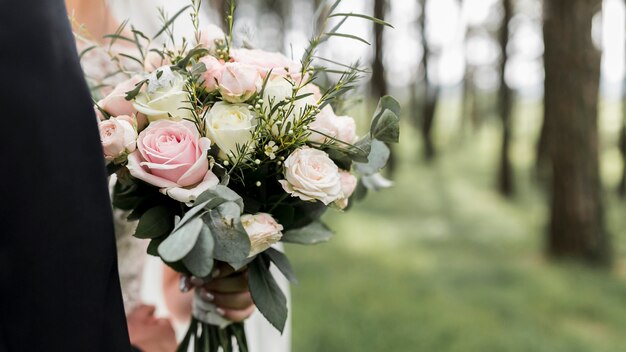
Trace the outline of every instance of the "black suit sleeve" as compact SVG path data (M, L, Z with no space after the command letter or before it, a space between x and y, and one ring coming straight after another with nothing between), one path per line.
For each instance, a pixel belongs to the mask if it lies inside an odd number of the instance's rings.
M112 220L101 148L91 101L81 72L73 39L62 0L0 0L0 351L56 351L69 352L130 351L117 270Z

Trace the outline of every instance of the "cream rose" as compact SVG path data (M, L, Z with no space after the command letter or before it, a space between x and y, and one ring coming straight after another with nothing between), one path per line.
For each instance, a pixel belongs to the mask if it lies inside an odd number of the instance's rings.
M244 104L230 104L222 102L217 102L206 115L206 122L207 132L213 141L220 148L220 156L224 159L232 153L233 157L238 157L238 146L241 148L247 145L252 145L252 135L257 124L257 119L253 112L248 109L248 105Z
M124 158L130 153L134 152L136 148L137 132L134 126L135 123L131 117L123 115L106 120L100 121L99 126L100 136L106 161L116 161Z
M175 122L166 120L162 120L150 124L139 136L137 142L137 150L128 156L128 168L132 176L160 188L161 192L178 201L188 203L192 202L203 192L217 185L219 181L215 175L211 172L208 157L211 141L207 138L201 138L194 124L188 121Z
M261 78L255 67L249 65L229 62L225 64L221 73L221 77L218 83L218 88L223 100L232 103L242 103L250 99L257 91L262 83Z
M291 154L284 163L284 172L285 180L279 181L286 192L305 201L318 200L327 205L343 197L341 178L338 168L325 152L320 150L307 147L302 147Z
M270 214L262 213L254 215L242 215L241 221L251 241L251 248L249 258L263 252L279 241L282 237L283 226L278 223Z
M354 175L349 172L344 170L340 170L341 186L343 197L334 202L341 209L345 209L348 205L349 199L352 195L356 189L358 183L357 179Z
M330 105L328 105L319 113L309 127L311 131L309 138L310 141L321 143L329 143L333 142L333 139L351 144L357 139L356 130L356 122L351 116L337 116Z
M193 107L189 101L189 97L188 93L185 89L185 80L183 76L177 72L173 72L169 66L163 66L150 74L146 91L138 95L135 99L133 105L138 112L145 114L150 122L152 122L163 119L178 121L192 118L192 114L189 109Z

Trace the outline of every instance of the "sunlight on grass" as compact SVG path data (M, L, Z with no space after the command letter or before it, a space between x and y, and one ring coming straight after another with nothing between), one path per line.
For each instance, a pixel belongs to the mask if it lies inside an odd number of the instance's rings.
M293 289L294 351L303 352L387 351L468 352L477 351L518 352L613 352L626 350L626 303L626 265L620 260L614 273L606 273L571 263L552 263L543 257L543 236L547 210L544 198L535 185L532 170L534 141L528 138L537 124L529 121L518 122L526 127L520 129L514 156L519 193L511 202L494 193L497 147L499 139L497 124L486 124L482 130L460 142L449 137L438 160L429 165L421 161L418 135L406 124L403 131L403 143L398 149L400 160L395 189L370 195L365 202L356 204L349 214L328 213L325 220L338 233L330 243L311 248L292 246L287 248L302 283ZM607 196L608 219L619 259L625 254L626 207L611 196ZM613 165L605 165L605 179L612 181L618 172ZM529 116L541 110L530 105L518 111L517 116ZM613 163L615 157L606 146L604 160Z

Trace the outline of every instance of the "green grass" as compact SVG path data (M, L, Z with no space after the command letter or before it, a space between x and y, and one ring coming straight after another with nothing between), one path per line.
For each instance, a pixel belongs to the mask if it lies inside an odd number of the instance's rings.
M494 172L498 141L497 128L488 126L475 135L466 136L462 142L440 126L445 151L437 161L430 165L420 162L417 137L407 125L403 132L403 143L399 150L400 164L394 189L371 195L347 214L329 213L325 219L338 233L330 243L312 247L288 246L288 251L300 279L300 286L293 287L294 351L299 352L389 352L412 351L440 352L527 352L626 351L626 280L621 259L625 254L626 207L608 196L610 228L616 245L617 269L613 272L604 272L573 263L552 263L543 256L543 237L547 211L544 198L534 184L531 169L532 140L523 136L532 132L532 122L530 127L518 128L515 158L519 195L512 201L503 199L494 192ZM604 165L605 180L616 180L614 165ZM604 152L611 161L615 158L608 146Z

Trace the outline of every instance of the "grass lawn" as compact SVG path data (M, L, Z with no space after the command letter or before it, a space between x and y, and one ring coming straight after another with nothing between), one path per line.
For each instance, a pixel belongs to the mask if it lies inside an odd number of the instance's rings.
M419 160L417 136L405 125L395 188L389 191L371 195L346 215L329 212L325 219L338 233L332 241L314 248L294 246L286 248L300 278L300 285L293 288L294 352L389 352L412 351L439 352L542 352L609 352L626 351L626 271L622 262L625 252L626 206L607 196L610 228L615 243L617 263L614 272L605 272L570 263L550 263L543 255L543 237L546 220L545 200L533 182L529 159L530 143L516 145L515 158L519 195L511 202L494 193L494 172L498 140L496 127L488 128L462 142L448 141L445 152L435 163L428 165Z

